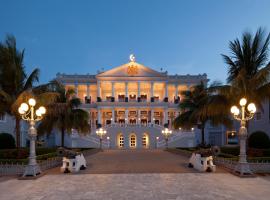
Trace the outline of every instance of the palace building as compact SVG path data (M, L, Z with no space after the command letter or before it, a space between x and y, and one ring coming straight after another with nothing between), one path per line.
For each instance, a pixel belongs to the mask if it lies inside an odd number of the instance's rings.
M206 74L200 75L170 75L166 72L154 70L136 62L134 55L131 55L128 63L122 65L109 70L101 72L95 75L75 75L57 74L56 79L65 85L65 89L72 88L76 91L76 95L83 103L81 107L90 113L91 134L82 135L76 134L76 130L68 139L71 147L96 147L100 141L96 134L96 130L101 127L106 130L107 133L103 141L103 146L113 148L153 148L164 145L164 139L161 132L166 126L174 133L170 141L171 145L182 146L195 146L195 141L194 130L174 130L172 126L172 122L179 113L179 103L181 100L181 92L185 90L189 90L191 86L198 84L201 82L207 84L208 79Z

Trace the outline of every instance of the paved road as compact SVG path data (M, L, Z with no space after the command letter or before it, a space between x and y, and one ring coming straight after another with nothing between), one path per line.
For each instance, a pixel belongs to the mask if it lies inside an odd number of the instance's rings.
M52 170L46 175L36 180L18 180L14 177L4 178L0 181L0 200L87 200L180 200L252 200L256 199L261 200L269 200L270 192L270 176L250 178L240 178L220 170L221 173L198 173L191 169L187 168L187 158L182 156L159 150L150 150L146 151L140 150L132 151L110 150L87 156L88 166L87 170L77 174L59 174L59 168Z
M87 169L79 173L104 174L130 173L186 173L190 172L194 173L198 172L193 169L187 167L188 163L188 158L180 155L161 150L104 150L103 152L99 152L95 154L91 155L86 158L87 162ZM53 170L49 173L59 173L59 169ZM226 172L219 168L218 172Z
M195 172L194 170L187 167L188 158L174 154L161 150L106 150L93 155L87 158L88 167L85 173L168 173L191 172Z
M240 178L227 173L167 173L157 174L153 173L147 174L137 174L82 174L74 175L52 174L44 176L36 180L22 180L12 179L0 182L0 199L3 200L89 200L237 200L269 200L270 192L270 176L266 177L246 178Z

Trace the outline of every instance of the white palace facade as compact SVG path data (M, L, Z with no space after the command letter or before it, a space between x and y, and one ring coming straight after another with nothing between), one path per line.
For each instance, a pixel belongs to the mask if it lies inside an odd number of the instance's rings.
M164 139L161 133L165 126L173 130L173 135L170 143L174 146L195 146L195 138L194 129L190 130L174 130L172 126L172 122L179 113L179 103L181 100L181 91L185 90L189 90L192 85L199 84L201 81L206 84L208 80L206 74L200 75L170 75L166 72L159 72L136 62L135 57L131 54L130 62L107 71L101 72L96 75L75 75L57 74L57 80L64 84L66 89L71 88L75 90L77 97L81 99L82 103L81 108L89 112L90 116L91 134L79 135L75 130L67 140L71 147L95 147L99 144L99 139L96 135L96 130L101 127L107 131L103 141L103 146L110 148L152 148L164 146Z
M198 75L171 75L163 71L157 71L136 62L134 56L131 56L129 62L120 66L99 73L95 75L75 75L57 74L56 79L65 85L66 89L73 88L76 92L76 96L81 99L82 103L81 108L90 113L91 133L78 134L74 129L72 134L66 134L65 139L65 145L68 147L99 147L100 142L95 130L101 127L108 132L103 138L103 148L118 148L122 149L137 148L163 148L165 145L165 140L161 132L166 127L173 131L169 141L169 147L188 147L195 146L200 143L201 136L200 130L195 127L189 130L180 129L176 130L172 127L172 122L180 112L179 103L182 99L181 92L188 89L202 81L206 85L208 81L206 74ZM236 133L239 128L239 122L231 129L227 129L223 126L218 126L214 127L208 122L205 128L205 139L207 144L216 145L220 146L230 144L237 144L237 135ZM262 131L266 133L270 136L269 130L270 112L270 101L268 100L263 103L264 113L260 108L256 113L254 118L250 121L249 132ZM6 115L0 115L0 132L10 133L15 139L15 123L13 117ZM60 135L56 129L50 134L39 137L40 143L46 146L60 146ZM21 146L27 146L28 136L27 134L28 126L23 120L21 123Z

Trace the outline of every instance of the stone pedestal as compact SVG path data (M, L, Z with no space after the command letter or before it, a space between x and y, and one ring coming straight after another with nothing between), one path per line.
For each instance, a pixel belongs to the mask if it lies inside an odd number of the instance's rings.
M240 128L239 132L240 146L240 150L239 161L234 170L235 174L237 174L241 176L249 176L253 175L252 171L250 170L249 163L247 161L246 149L247 131L246 127L243 124Z
M34 176L36 176L42 173L41 172L39 165L37 164L36 157L36 150L35 145L37 134L36 130L34 126L35 126L35 121L33 120L31 121L30 122L30 126L28 134L29 134L30 144L30 149L29 162L25 169L25 171L23 175L23 177Z

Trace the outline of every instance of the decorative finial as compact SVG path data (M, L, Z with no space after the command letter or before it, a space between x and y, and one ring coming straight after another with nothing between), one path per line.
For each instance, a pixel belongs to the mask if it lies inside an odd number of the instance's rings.
M135 62L136 59L134 54L132 54L129 56L130 62Z

